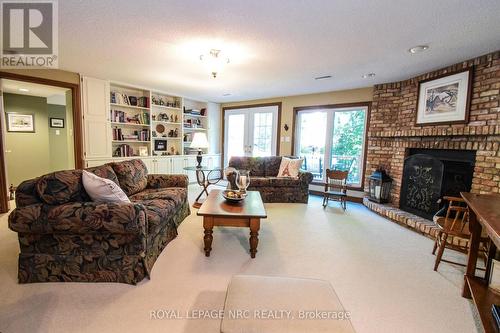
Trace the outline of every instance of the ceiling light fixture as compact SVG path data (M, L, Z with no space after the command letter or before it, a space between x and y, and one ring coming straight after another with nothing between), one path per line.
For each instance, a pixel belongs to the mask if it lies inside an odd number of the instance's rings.
M24 88L20 88L17 90L24 92L29 92L29 89Z
M208 54L204 54L200 55L200 60L205 63L213 78L217 77L218 73L220 73L226 64L230 62L229 58L224 55L221 50L215 49L211 49Z
M328 79L332 77L331 75L327 75L323 76L315 77L315 80L319 80Z
M366 79L369 78L373 78L377 75L374 73L369 73L362 75L362 78Z
M408 50L411 54L416 54L424 51L430 48L429 47L428 45L419 45L414 47L413 47Z

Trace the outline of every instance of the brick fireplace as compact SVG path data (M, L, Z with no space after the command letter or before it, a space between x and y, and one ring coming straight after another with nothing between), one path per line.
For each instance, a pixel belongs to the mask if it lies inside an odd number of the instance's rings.
M381 164L394 180L391 192L391 215L395 214L394 209L400 208L404 161L411 150L420 149L443 150L466 150L475 152L475 159L470 192L479 193L500 193L500 109L499 105L500 93L500 50L496 52L459 63L403 81L376 85L374 91L368 134L368 143L366 163L366 174L370 175ZM469 122L465 124L415 126L419 81L458 71L472 67L473 76ZM379 213L387 216L379 205L365 200L365 205ZM365 181L365 192L369 183ZM405 218L395 217L396 220ZM406 212L401 214L407 216Z

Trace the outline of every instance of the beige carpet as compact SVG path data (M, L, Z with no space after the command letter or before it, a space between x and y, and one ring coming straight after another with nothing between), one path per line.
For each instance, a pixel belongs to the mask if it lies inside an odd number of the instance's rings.
M460 296L463 268L442 263L438 274L432 270L434 259L431 240L377 216L361 205L350 203L346 213L335 203L323 211L319 197L311 197L309 204L266 204L269 216L261 228L259 248L256 259L250 259L248 252L248 230L232 228L220 228L214 231L213 251L210 258L205 257L202 250L202 233L201 219L194 213L180 225L178 238L168 245L154 266L151 280L146 280L135 286L116 284L54 283L20 285L16 283L18 246L16 235L8 229L6 216L0 217L0 333L22 332L219 332L219 320L175 319L150 319L152 310L174 310L184 317L189 310L222 309L227 284L233 274L253 274L317 278L330 280L345 308L351 312L353 326L358 333L371 332L476 332L470 302ZM192 187L191 195L198 191L198 187Z

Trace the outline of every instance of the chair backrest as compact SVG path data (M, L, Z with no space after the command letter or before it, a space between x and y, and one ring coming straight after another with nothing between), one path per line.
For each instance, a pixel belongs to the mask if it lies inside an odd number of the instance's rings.
M444 221L443 229L447 232L451 232L460 233L464 235L464 236L470 234L468 227L468 211L467 206L462 198L446 196L442 198L448 201L448 206L446 214Z
M349 172L348 171L332 170L328 169L327 168L326 173L325 192L332 188L341 190L345 193L347 190L347 180Z

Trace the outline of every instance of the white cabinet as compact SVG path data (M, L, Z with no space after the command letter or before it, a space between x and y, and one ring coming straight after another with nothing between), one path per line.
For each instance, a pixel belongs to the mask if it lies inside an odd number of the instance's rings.
M154 172L154 168L155 168L153 163L153 159L151 158L142 158L142 160L146 166L147 170L148 170L148 174L153 174Z
M172 173L172 169L171 165L172 161L171 158L167 157L160 157L155 160L157 160L156 169L156 173L161 174L170 174Z
M104 157L111 157L112 153L111 148L111 128L109 125L109 105L107 101L109 100L109 83L106 81L88 77L82 77L82 99L84 123L84 136L85 158Z
M183 162L184 157L172 157L172 173L175 174L186 174L186 170L182 169L184 168L184 160Z
M211 168L221 167L220 160L221 162L220 155L205 155L203 156L202 165Z

